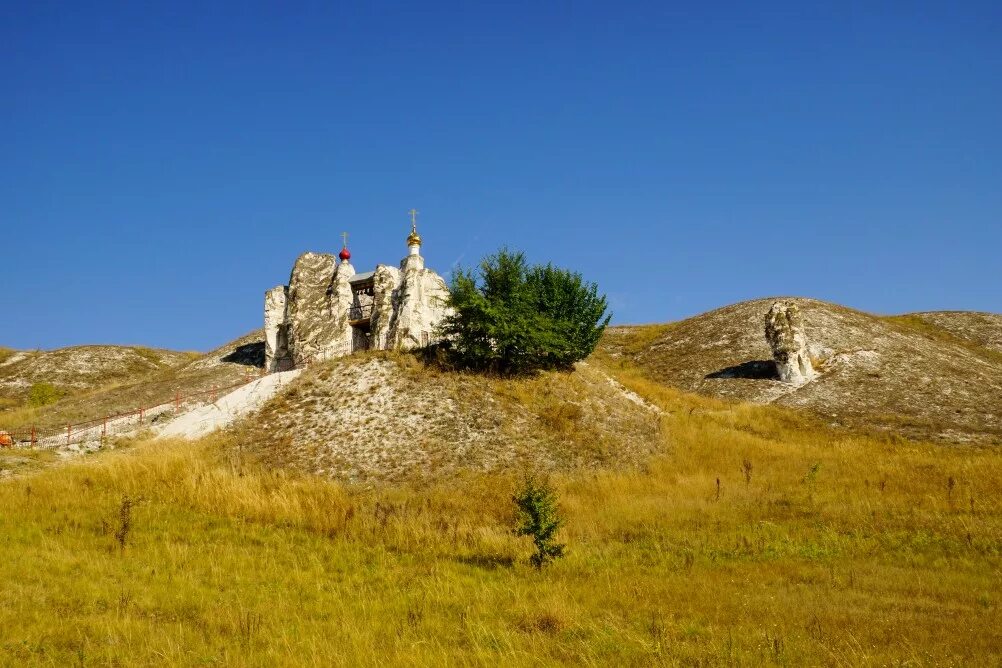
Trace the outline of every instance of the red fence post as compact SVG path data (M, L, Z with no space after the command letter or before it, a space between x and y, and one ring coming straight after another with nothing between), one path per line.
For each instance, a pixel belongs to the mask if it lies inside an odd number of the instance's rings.
M71 425L67 423L67 445L70 445L71 439Z
M143 422L144 410L142 404L139 409L139 425L143 424Z
M31 430L31 447L34 448L36 443L36 429L34 425L32 425Z
M181 391L177 390L175 396L175 413L178 413L180 408L181 397L180 392Z
M212 387L211 394L211 403L215 403L216 401L216 386L215 383Z

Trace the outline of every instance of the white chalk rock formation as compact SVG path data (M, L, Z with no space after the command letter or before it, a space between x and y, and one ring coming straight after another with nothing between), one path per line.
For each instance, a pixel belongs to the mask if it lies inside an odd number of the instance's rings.
M421 239L413 225L407 240L409 252L398 268L378 264L374 272L358 274L349 262L351 255L345 247L339 255L340 265L330 254L304 253L296 261L288 286L278 286L265 293L266 368L269 372L304 366L314 360L340 356L362 349L411 349L428 345L437 341L439 324L450 313L447 304L449 291L443 278L425 266L420 251Z
M335 269L328 293L327 312L320 317L327 317L330 322L330 335L321 345L320 357L331 357L349 353L353 350L354 331L350 323L350 309L355 303L355 298L351 282L356 273L353 266L345 259Z
M282 371L292 368L292 358L288 347L287 286L281 285L265 292L264 333L265 331L265 368L267 372Z
M402 262L400 281L397 290L397 306L395 310L396 317L390 332L391 347L404 350L412 349L428 345L434 336L436 328L447 308L448 288L443 278L434 272L424 268L423 258L412 254Z
M378 265L374 273L373 280L373 312L371 318L371 334L373 346L378 349L384 349L391 348L392 336L396 311L399 304L398 289L401 279L401 273L397 268L384 265Z
M798 386L802 385L813 379L816 375L811 362L801 314L795 303L787 301L776 301L765 316L765 337L771 348L780 380Z
M331 342L337 338L336 322L331 316L330 291L336 265L334 255L308 252L301 254L294 264L287 293L288 335L288 345L295 365L300 366L319 353Z

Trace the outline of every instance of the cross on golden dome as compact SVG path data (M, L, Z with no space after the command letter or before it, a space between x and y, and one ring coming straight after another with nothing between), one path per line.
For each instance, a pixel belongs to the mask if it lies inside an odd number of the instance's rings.
M407 238L407 246L421 246L421 238L417 232L416 225L416 218L418 214L417 210L412 208L409 212L411 218L412 226L411 232Z

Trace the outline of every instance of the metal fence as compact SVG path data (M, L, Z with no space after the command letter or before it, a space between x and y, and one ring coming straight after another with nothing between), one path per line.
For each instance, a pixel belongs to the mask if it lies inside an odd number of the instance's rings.
M257 375L249 375L239 382L225 386L213 386L210 390L190 393L175 392L173 397L159 403L139 406L133 410L107 415L87 421L67 424L60 427L41 428L33 425L12 429L0 429L0 447L50 448L90 442L102 442L109 437L133 431L160 421L163 416L180 413L183 407L193 404L214 403L219 396L254 381Z
M238 383L205 391L183 394L178 390L171 398L155 404L141 405L130 411L107 415L83 422L67 424L60 427L40 428L34 425L12 429L0 429L0 447L50 447L69 446L76 443L103 441L110 436L131 432L146 425L151 425L164 415L180 413L182 406L194 403L214 403L220 395L253 381L255 376L249 375ZM367 340L364 344L356 341L326 346L300 358L298 362L288 361L288 368L276 369L282 371L310 366L316 363L344 356L371 347L382 350L385 346L385 340ZM423 332L421 345L437 342L437 338L430 341L429 333Z

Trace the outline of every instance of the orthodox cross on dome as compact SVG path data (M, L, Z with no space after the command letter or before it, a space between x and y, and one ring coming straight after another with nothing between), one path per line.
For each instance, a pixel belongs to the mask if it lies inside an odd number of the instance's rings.
M412 208L409 212L411 218L412 228L411 232L407 238L407 245L410 247L419 247L421 244L421 237L418 235L416 227L416 218L418 214L417 210Z

